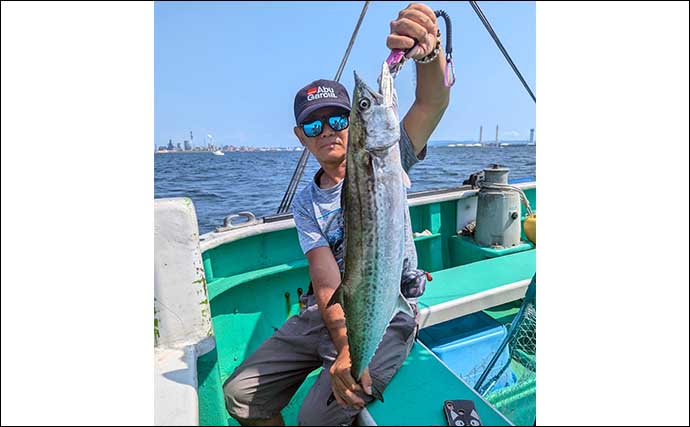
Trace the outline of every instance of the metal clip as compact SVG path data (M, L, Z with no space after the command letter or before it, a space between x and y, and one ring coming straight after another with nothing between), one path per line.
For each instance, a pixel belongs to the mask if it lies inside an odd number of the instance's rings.
M255 216L252 212L246 211L235 214L227 216L224 220L223 227L216 227L216 232L222 232L249 226L254 225L258 222ZM246 221L235 224L233 224L233 220L241 217L248 219Z

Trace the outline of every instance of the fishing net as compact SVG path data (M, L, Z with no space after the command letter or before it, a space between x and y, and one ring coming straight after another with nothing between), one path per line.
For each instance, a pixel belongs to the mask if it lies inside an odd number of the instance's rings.
M536 407L536 275L529 286L521 307L518 313L511 324L507 335L495 353L487 357L488 363L477 366L475 373L484 368L474 387L476 391L482 395L512 422L516 425L533 425L535 421Z

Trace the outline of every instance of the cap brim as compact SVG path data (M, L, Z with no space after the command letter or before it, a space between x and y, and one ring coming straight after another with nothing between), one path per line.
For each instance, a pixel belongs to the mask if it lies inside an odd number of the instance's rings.
M301 124L311 113L321 108L328 107L339 107L344 109L350 112L351 108L342 104L337 102L324 102L318 104L312 105L303 110L297 118L297 124Z

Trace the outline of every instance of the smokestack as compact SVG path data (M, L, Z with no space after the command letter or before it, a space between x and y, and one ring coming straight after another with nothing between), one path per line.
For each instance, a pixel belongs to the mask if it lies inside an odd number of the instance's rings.
M498 146L499 140L499 127L497 123L496 128L496 137L495 142Z
M529 142L530 144L533 143L534 139L534 129L530 129L530 138Z
M479 141L480 145L482 143L482 139L483 127L481 124L480 127Z

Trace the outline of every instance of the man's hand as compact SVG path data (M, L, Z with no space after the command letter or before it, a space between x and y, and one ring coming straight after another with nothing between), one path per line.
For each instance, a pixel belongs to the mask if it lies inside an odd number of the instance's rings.
M426 5L422 4L411 4L400 12L398 18L390 22L390 34L387 38L387 47L390 49L401 49L406 50L411 48L417 40L417 46L409 52L407 56L415 59L419 59L431 53L435 47L437 42L437 32L438 30L436 17L434 11Z
M361 385L357 384L351 374L351 363L349 350L346 346L338 355L330 370L332 389L337 402L342 406L350 406L359 409L363 409L365 405L365 401L355 393L364 391L367 394L372 395L371 386L372 382L370 377L368 368L363 372L361 380Z

